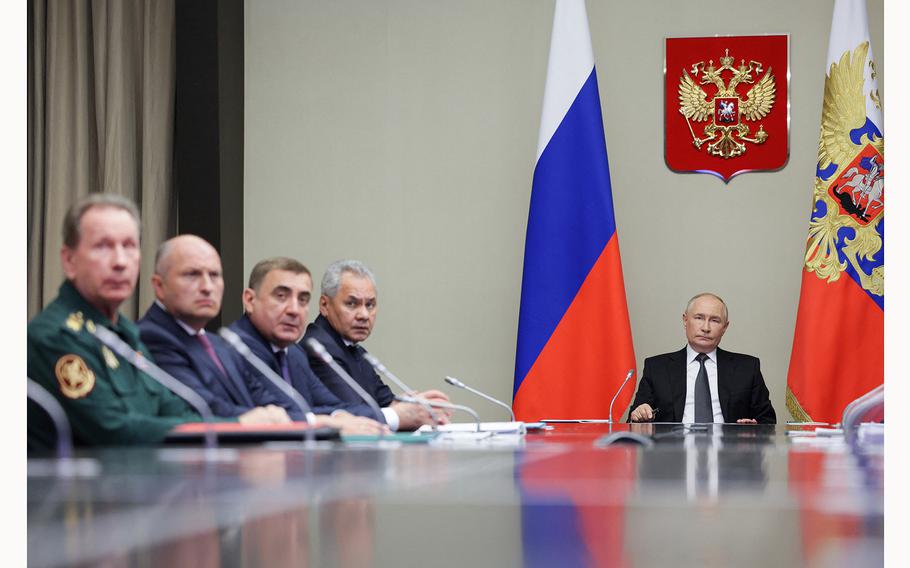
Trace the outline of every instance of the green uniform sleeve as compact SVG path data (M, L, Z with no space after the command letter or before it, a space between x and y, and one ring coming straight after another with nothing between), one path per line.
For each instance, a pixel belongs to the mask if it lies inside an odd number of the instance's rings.
M155 383L151 388L148 383L153 380L143 376L121 359L106 359L99 345L89 343L84 336L64 330L48 333L30 329L28 340L28 375L57 397L67 414L77 443L95 445L151 444L160 442L173 427L184 422L199 421L200 417L190 411L184 403ZM34 424L30 417L30 430Z

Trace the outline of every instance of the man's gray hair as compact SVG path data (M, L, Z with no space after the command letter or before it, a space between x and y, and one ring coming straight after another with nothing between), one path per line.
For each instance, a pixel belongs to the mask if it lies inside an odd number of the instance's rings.
M700 298L706 296L711 297L717 300L722 304L723 308L724 320L727 321L729 320L728 313L728 309L726 304L724 300L719 296L713 293L709 292L702 292L692 297L688 302L684 313L689 313L695 301Z
M357 260L346 259L335 261L327 267L321 282L321 293L327 297L334 298L338 291L343 273L349 273L369 279L375 289L376 285L376 279L372 271L363 263Z
M78 246L81 236L80 229L81 219L87 211L95 207L109 207L124 210L133 218L141 233L140 215L137 207L133 201L123 196L109 193L92 193L76 201L69 209L64 217L63 230L63 244L70 249L74 249Z

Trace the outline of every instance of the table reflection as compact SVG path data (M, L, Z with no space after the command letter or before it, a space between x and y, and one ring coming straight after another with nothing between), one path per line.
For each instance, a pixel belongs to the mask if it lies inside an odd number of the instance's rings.
M30 565L184 566L401 566L401 550L409 549L408 558L426 557L433 565L620 566L680 565L749 566L785 565L842 566L880 564L882 537L882 456L855 456L844 446L795 444L772 426L711 425L690 427L661 423L629 425L561 424L553 430L529 435L518 444L480 442L460 445L318 444L287 443L222 449L162 448L89 450L76 458L93 460L92 468L60 468L58 462L29 461L28 502L28 549ZM625 431L648 436L653 444L646 447L619 440L603 447L604 435Z

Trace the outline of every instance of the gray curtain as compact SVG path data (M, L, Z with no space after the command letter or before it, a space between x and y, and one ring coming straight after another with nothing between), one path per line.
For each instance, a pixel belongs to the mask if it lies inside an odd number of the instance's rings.
M62 221L67 208L78 198L95 191L121 194L134 200L140 208L142 220L142 267L136 294L121 310L133 319L153 300L150 279L156 245L174 233L176 214L172 177L175 65L175 24L173 0L29 0L28 63L28 318L33 317L54 297L63 278L59 254L62 244Z

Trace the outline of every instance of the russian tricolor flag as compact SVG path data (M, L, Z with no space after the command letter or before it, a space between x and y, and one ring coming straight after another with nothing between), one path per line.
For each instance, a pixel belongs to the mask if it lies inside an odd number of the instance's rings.
M557 0L553 27L536 165L534 173L527 232L520 308L513 403L517 419L529 421L545 418L607 418L610 400L635 362L614 217L609 170L598 88L584 0ZM617 400L615 408L616 419L626 410L635 387L631 383Z

